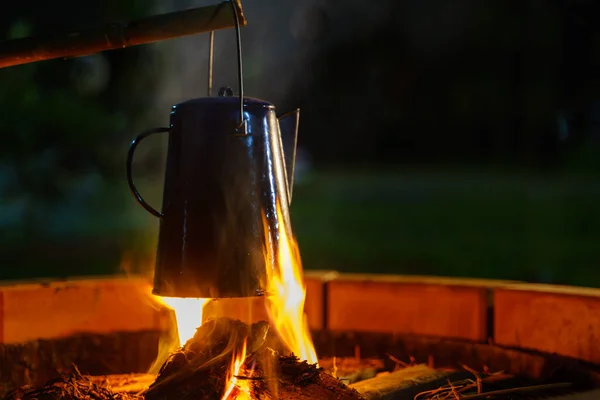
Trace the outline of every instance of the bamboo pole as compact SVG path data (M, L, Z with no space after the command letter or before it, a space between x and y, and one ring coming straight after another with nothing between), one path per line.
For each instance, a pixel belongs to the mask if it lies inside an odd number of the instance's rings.
M235 17L229 0L216 5L180 11L154 16L125 23L112 23L105 26L68 33L36 38L32 37L16 39L0 42L0 68L24 64L51 59L83 56L105 51L171 39L183 36L207 32L235 27ZM240 26L246 26L247 22L244 16L240 0L232 0L238 11Z

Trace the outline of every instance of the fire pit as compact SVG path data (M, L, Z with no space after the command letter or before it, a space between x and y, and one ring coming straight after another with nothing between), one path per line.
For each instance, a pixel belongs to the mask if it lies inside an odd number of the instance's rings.
M600 310L600 290L468 279L338 274L330 271L306 272L306 311L321 369L303 363L288 355L277 356L274 366L279 370L279 381L292 385L279 394L279 398L543 398L593 390L599 386L595 338L600 325L596 316ZM157 374L148 374L160 351L159 346L175 329L173 312L150 295L150 285L142 279L120 278L41 283L17 283L4 286L1 291L2 319L1 370L3 395L13 399L24 393L39 398L41 392L9 392L25 385L34 386L44 394L95 391L98 399L115 393L124 398L135 398L155 382ZM253 320L262 320L265 315L263 298L250 298L244 303L224 300L206 304L203 325L197 332L199 343L205 345L220 335L218 325L227 333L249 329ZM222 365L222 381L213 386L225 392L225 378L237 377L234 387L258 387L265 398L274 398L267 389L265 375L246 380L253 363L238 364L239 371L231 371L235 354L229 353ZM271 351L268 337L260 335L261 324L255 323L244 348L248 355L260 349ZM215 320L214 316L227 311L227 319ZM171 365L178 368L177 356L171 356Z
M433 399L534 398L579 395L600 386L595 340L600 328L600 290L527 285L522 283L418 277L343 275L332 272L312 272L304 276L288 210L292 199L298 110L277 117L273 103L244 97L240 27L246 24L239 1L231 0L220 5L162 15L126 24L115 34L114 28L78 32L51 39L21 39L5 43L0 50L0 67L60 57L81 55L232 26L226 20L233 19L236 30L238 66L238 98L230 87L222 87L217 98L212 96L212 35L210 42L208 97L187 100L172 107L170 125L141 132L132 143L127 160L127 181L137 201L161 222L153 289L144 279L104 279L8 284L0 289L0 390L5 399L112 399L178 400L195 399L247 400L256 399ZM133 183L133 155L138 142L156 132L170 135L162 212L145 202Z

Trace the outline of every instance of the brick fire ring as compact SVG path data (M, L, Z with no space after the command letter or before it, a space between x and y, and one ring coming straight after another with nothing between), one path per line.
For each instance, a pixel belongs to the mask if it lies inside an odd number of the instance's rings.
M307 296L305 308L319 355L343 357L354 355L358 347L363 358L389 353L399 358L413 357L418 362L432 364L436 367L455 367L459 363L478 368L482 366L535 378L558 368L579 379L600 387L600 348L596 345L600 332L600 289L583 288L505 281L414 276L354 274L341 274L334 271L306 271ZM170 312L148 300L151 285L143 278L99 277L59 281L11 282L0 286L0 390L16 385L40 385L57 374L68 371L74 363L87 373L97 375L145 372L156 356L158 337L173 324ZM234 316L236 309L222 300L220 310ZM262 311L261 299L253 301L259 315Z

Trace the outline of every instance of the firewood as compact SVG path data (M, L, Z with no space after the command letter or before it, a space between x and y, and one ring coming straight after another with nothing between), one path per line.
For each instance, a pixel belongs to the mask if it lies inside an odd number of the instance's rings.
M233 350L242 348L244 340L248 341L248 353L256 352L264 343L269 325L265 322L259 322L251 325L225 318L220 318L206 322L197 330L195 335L183 347L172 354L163 365L156 380L148 389L144 396L149 400L174 398L183 399L193 395L199 398L218 398L225 386L228 367L232 361Z
M345 385L341 381L326 373L323 369L299 360L294 355L282 355L273 350L274 344L268 334L268 325L265 321L248 325L238 320L219 318L204 323L184 346L172 354L162 367L156 380L144 394L146 400L220 399L226 388L227 380L234 353L240 349L246 340L247 356L244 362L244 371L250 371L247 376L240 376L236 379L245 381L253 398L258 400L333 399L357 400L362 398L359 393Z
M317 399L364 400L363 396L353 389L347 386L341 381L317 367L306 362L301 362L293 355L291 356L280 356L277 360L277 387L275 388L269 385L267 380L257 381L253 387L253 392L258 400L300 400Z
M358 381L372 378L376 376L378 371L383 370L383 361L380 359L364 359L358 360L354 358L339 358L334 361L331 357L319 360L320 367L329 374L337 378L343 383L347 385ZM156 374L121 374L117 375L97 376L87 376L89 380L97 384L109 387L115 392L120 393L135 394L143 392L156 380Z

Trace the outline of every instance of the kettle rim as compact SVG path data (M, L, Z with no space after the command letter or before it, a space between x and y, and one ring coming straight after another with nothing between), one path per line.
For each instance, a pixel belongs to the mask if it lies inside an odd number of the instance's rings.
M190 107L198 106L202 107L209 106L232 106L239 107L239 96L213 96L209 97L202 97L190 99L180 102L172 106L173 110L183 107ZM244 97L244 108L255 108L255 107L267 109L275 109L274 104L261 99L250 97Z

